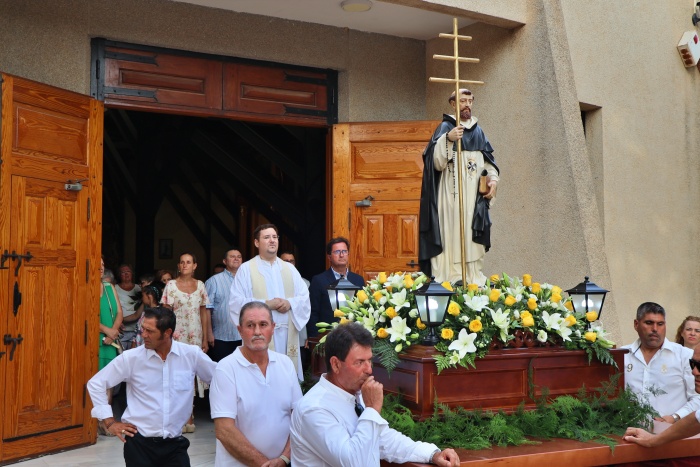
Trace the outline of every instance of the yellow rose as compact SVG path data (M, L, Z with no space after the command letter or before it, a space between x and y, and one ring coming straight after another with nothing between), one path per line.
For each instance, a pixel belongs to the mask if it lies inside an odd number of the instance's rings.
M380 284L387 282L387 277L386 272L380 272L377 277L377 281L378 280Z
M417 318L416 323L416 327L421 330L426 328L426 325L422 322L420 318Z
M557 294L561 295L562 291L562 289L558 286L552 286L552 294Z
M343 325L341 324L346 324L350 322L351 321L344 317L340 319L340 324Z
M493 302L497 302L499 299L501 294L499 289L491 289L489 296L490 301Z
M452 339L454 336L454 332L452 329L448 328L443 328L441 332L441 337L444 339Z
M405 287L410 289L413 285L414 282L410 275L406 275L404 278L404 285Z
M527 305L530 310L535 310L537 307L537 302L535 298L534 297L530 297L528 300Z
M594 310L593 310L586 313L586 318L589 322L593 322L597 320L598 316L598 312Z
M390 307L385 310L386 315L391 319L395 318L397 315L397 313L393 307Z
M389 293L391 293L393 289L391 284L387 284L386 283L385 288Z
M521 319L525 318L526 317L532 317L532 314L528 311L522 311L520 314Z
M475 292L478 290L478 286L477 284L470 283L467 287L468 292Z
M573 306L571 300L567 300L564 304L565 308L570 311L573 311Z
M337 308L334 312L334 317L337 318L341 318L345 317L345 313L342 311L338 309Z
M474 320L470 321L469 327L470 331L474 332L478 332L482 330L483 326L480 320Z
M356 295L361 304L368 300L368 297L365 291L363 290L359 290Z
M534 325L534 319L531 315L529 316L523 317L521 314L522 324L523 326L528 327L533 327Z
M560 294L556 293L553 293L550 300L555 303L561 301L562 298Z
M386 329L384 328L379 328L377 331L377 337L380 338L385 338L389 336L389 335Z
M497 274L493 274L495 275L490 276L490 281L493 283L499 281L499 275Z
M456 316L460 315L460 309L459 305L455 302L454 301L450 301L447 312L451 315Z
M541 289L541 287L540 283L536 282L535 283L531 285L533 286L531 288L533 293L538 294L536 293L540 293Z
M505 305L507 306L511 306L516 303L516 300L514 296L508 295L505 300Z
M530 274L524 274L523 277L522 282L524 286L530 286L532 283L532 278Z
M441 284L446 290L453 291L453 288L449 281L446 281Z
M576 324L577 320L576 319L573 315L569 315L565 318L566 326L569 327L573 325Z
M593 343L596 341L597 337L597 333L593 331L589 331L584 334L584 338L589 341Z
M381 291L375 291L373 294L373 298L377 301L379 301L382 297L383 293L382 295Z

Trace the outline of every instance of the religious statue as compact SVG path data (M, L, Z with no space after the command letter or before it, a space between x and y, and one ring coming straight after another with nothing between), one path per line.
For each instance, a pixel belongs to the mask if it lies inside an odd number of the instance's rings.
M440 282L447 281L454 283L462 280L462 254L465 255L466 271L464 276L467 282L482 285L487 281L482 271L485 252L490 248L490 225L489 209L494 200L500 173L493 156L493 149L472 113L474 98L470 90L462 88L459 92L459 126L455 116L445 114L423 154L424 167L420 205L419 238L419 262L422 272ZM457 142L461 139L460 167L456 167ZM457 111L456 93L454 91L447 102ZM464 223L464 246L460 245L460 217ZM462 186L460 191L457 170L462 170ZM460 216L459 193L462 193L463 212Z

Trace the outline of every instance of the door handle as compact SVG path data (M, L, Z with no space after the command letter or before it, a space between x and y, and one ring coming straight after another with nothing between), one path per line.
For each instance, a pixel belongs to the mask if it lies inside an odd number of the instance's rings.
M369 195L362 200L355 202L356 207L371 207L372 205L372 200L374 200L374 196Z
M410 262L406 263L407 266L414 267L419 267L419 263L417 263L412 259Z
M20 333L16 338L11 338L13 337L9 334L5 334L7 335L4 335L4 345L8 345L12 344L12 348L11 348L9 356L9 360L12 361L13 359L14 353L18 344L20 344L23 340L23 338Z

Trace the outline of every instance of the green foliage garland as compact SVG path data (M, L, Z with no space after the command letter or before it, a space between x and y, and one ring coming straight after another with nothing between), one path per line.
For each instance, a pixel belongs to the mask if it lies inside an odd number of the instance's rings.
M489 448L493 446L516 446L526 444L538 444L542 439L561 438L597 442L608 446L613 449L617 442L608 435L614 434L621 436L628 426L638 426L649 430L655 413L654 409L628 390L622 391L614 398L619 375L615 375L600 388L588 394L584 386L576 397L565 395L549 401L546 394L539 399L535 410L525 411L523 404L512 414L477 411L468 411L460 407L453 409L436 403L436 410L431 418L419 422L414 420L409 409L401 405L396 397L386 396L381 415L389 422L391 427L414 439L433 443L439 446L474 450Z

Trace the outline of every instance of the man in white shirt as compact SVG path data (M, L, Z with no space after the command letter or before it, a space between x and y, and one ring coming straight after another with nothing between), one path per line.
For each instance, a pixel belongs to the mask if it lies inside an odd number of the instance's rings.
M639 337L634 343L623 347L630 350L625 356L625 384L635 393L646 400L660 414L656 419L670 423L674 423L687 415L700 409L700 395L695 390L695 381L688 362L692 357L694 351L665 339L666 332L665 311L663 307L653 302L645 302L638 307L634 325Z
M242 307L238 329L243 342L231 355L221 360L217 366L210 389L211 416L215 423L216 443L215 467L241 467L252 465L271 467L283 467L290 462L289 426L293 406L302 396L294 366L289 358L268 348L274 329L271 310L263 302L250 302Z
M273 350L288 355L296 367L298 380L303 380L303 371L300 354L300 348L305 342L300 342L299 333L305 327L310 315L310 305L308 289L295 267L277 257L279 242L278 229L272 224L262 224L254 230L255 244L259 254L240 266L232 284L229 306L229 310L234 324L239 325L239 314L242 306L251 301L263 301L272 310L275 327L273 338Z
M383 404L383 386L372 377L372 351L373 339L369 331L355 322L339 326L327 334L324 349L327 372L321 376L320 380L297 404L292 415L291 431L292 465L308 467L344 466L359 467L379 467L380 459L396 463L414 462L431 463L441 466L450 467L460 465L459 456L451 449L441 450L433 444L414 441L388 426L388 422L379 415Z
M700 433L700 411L696 411L684 417L677 423L658 434L652 434L640 428L630 427L627 429L623 438L625 441L635 443L647 447L656 447L668 443L668 442L691 437ZM700 346L696 346L694 350L693 357L689 362L695 381L695 387L696 391L700 391ZM686 463L685 465L698 465L697 461L695 464Z
M87 387L94 406L92 416L104 421L107 430L124 442L124 456L127 467L190 466L188 453L189 441L181 435L181 431L191 414L194 395L194 376L198 376L207 383L211 381L216 364L197 346L184 344L171 340L176 324L174 311L164 307L146 309L142 327L144 345L124 352L89 380ZM129 403L122 417L122 422L115 421L106 391L121 382L128 382L127 395Z

